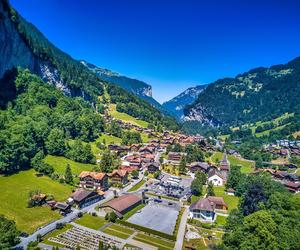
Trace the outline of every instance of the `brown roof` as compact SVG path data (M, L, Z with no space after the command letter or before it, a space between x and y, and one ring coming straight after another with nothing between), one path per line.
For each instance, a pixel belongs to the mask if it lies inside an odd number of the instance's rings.
M127 170L118 169L116 170L117 169L113 170L111 174L109 175L111 176L116 175L116 174L122 177L126 176L127 172Z
M139 196L131 194L126 194L128 195L124 195L110 201L102 205L101 207L110 207L117 211L117 212L121 213L130 207L140 202L141 200L141 198Z
M228 207L226 203L224 201L223 197L208 196L207 198L208 200L216 205L220 205Z
M82 189L79 189L75 191L71 196L72 197L74 201L79 202L83 201L85 199L91 195L91 194L96 195L98 194L96 192Z
M214 211L215 206L216 205L208 200L210 199L205 198L200 200L199 200L194 203L190 206L190 210L195 210L193 209L201 210L210 211Z
M89 176L93 178L98 180L102 180L106 175L105 173L95 172L84 171L80 173L79 177L82 178Z

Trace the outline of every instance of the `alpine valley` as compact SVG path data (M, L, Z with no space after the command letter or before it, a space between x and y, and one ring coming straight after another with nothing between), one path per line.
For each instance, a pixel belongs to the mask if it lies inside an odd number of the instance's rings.
M300 56L284 64L254 69L236 76L189 88L172 99L161 104L153 98L151 84L103 68L92 60L75 59L54 45L38 29L19 14L27 12L14 1L18 12L8 0L0 0L0 250L14 249L133 250L185 250L189 249L218 250L300 250ZM134 30L139 23L134 19L137 14L139 22L145 21L152 28L150 33L142 27L146 34L124 35L122 39L122 49L130 46L128 38L135 42L144 37L155 50L163 47L163 53L150 54L145 44L138 51L139 57L148 56L145 68L151 67L150 60L171 64L161 70L166 77L170 68L175 75L186 71L175 72L173 57L163 61L164 53L170 53L172 48L186 60L190 55L187 47L182 55L179 48L192 37L183 34L189 30L185 25L183 31L178 23L178 15L172 16L177 3L168 6L163 16L153 15L165 3L152 1L147 8L142 8L144 2L134 3L126 2L127 11L120 9L121 0L112 11L104 12L105 1L34 1L26 0L26 5L45 7L47 13L63 14L63 20L93 23L102 28L101 35L106 37L117 32L109 26L113 23L124 29ZM177 43L162 46L172 31L176 29ZM201 25L195 21L201 12L195 0L192 6L198 11L195 17L192 10L187 13L192 17L193 25ZM163 34L157 35L153 27L160 19L159 28L167 27ZM51 27L50 22L46 26L56 33L60 27ZM145 15L150 9L151 15L149 21ZM97 30L91 29L89 36L95 35ZM186 1L179 1L182 7L186 7ZM134 20L134 26L124 22ZM88 39L83 33L78 39ZM69 47L69 37L63 36ZM78 31L75 24L70 31ZM95 20L89 18L96 12ZM187 65L183 59L179 65ZM185 14L181 7L178 13ZM111 60L110 55L102 60ZM88 18L77 18L82 14ZM66 5L69 13L63 11ZM86 4L83 9L79 2ZM125 69L132 66L123 64Z

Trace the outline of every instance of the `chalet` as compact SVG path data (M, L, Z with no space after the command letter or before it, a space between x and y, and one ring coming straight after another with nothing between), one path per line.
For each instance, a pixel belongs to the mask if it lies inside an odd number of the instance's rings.
M140 153L143 154L150 154L154 153L154 148L150 147L146 146L148 147L144 147L139 150Z
M299 193L300 191L300 182L292 182L288 181L290 182L285 182L284 185L289 191L295 193Z
M140 156L143 163L149 163L154 162L155 158L155 155L151 154L141 154Z
M54 205L54 209L58 209L62 215L65 215L71 212L71 205L70 205L66 203L61 202L58 202Z
M104 198L104 193L100 191L99 193L94 191L91 191L83 189L79 189L72 194L71 197L73 200L76 207L81 209L82 208L86 207L99 201Z
M99 190L106 190L108 187L108 178L107 174L103 173L94 172L82 171L79 176L80 182L79 186L82 188L88 189Z
M130 151L128 150L130 149L126 146L122 146L114 144L110 144L109 146L108 144L108 148L109 150L117 152L118 154L122 153Z
M191 205L189 209L190 215L189 213L190 218L200 219L201 221L206 222L213 222L215 221L217 216L216 211L217 210L227 210L228 208L227 204L224 201L222 197L215 197L209 196L209 197L202 199L199 200Z
M125 171L129 172L127 173L132 173L134 171L139 171L139 168L135 166L129 166L123 165L118 169Z
M128 172L126 170L122 170L118 169L119 170L112 170L114 171L110 174L109 175L110 182L113 184L120 184L124 185L127 184L128 180Z
M159 170L159 163L155 162L151 162L153 163L149 163L145 165L145 166L149 173L153 174Z
M125 157L124 161L124 165L126 165L128 162L129 167L130 166L138 167L138 168L142 167L142 160L140 156L138 155L130 155L126 157Z
M142 199L139 196L131 194L127 194L114 199L107 202L100 206L100 208L104 210L106 213L115 212L116 215L120 218L122 218L124 214L131 210L142 203Z
M189 167L190 171L193 173L199 172L208 173L211 167L208 163L204 162L192 162Z
M224 201L223 197L209 196L207 198L210 202L211 203L215 204L215 209L220 210L228 210L228 206Z
M138 144L133 144L130 146L130 150L134 152L140 151L139 150L141 146Z
M182 156L186 155L186 153L176 152L169 152L168 156L168 160L171 161L176 162L180 162L182 158Z
M213 170L214 171L210 171L208 175L208 182L212 182L214 186L223 186L225 184L226 180L225 178L219 171Z

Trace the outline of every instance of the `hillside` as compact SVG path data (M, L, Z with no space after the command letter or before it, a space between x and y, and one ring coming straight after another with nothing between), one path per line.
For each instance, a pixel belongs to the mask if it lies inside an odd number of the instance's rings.
M107 69L101 68L83 60L79 61L86 67L93 72L101 79L108 82L115 84L121 87L131 93L132 93L137 96L146 101L154 107L161 111L162 112L167 115L173 115L173 113L168 111L169 110L165 108L158 102L152 97L152 86L142 81L125 76L121 75L120 74Z
M185 120L188 121L194 120L214 126L225 125L239 125L245 123L251 123L262 120L271 120L287 112L292 113L299 109L300 79L300 57L299 57L285 64L273 66L269 68L257 68L245 73L239 75L234 78L226 78L218 80L207 87L204 91L200 93L196 101L185 109Z
M183 92L179 94L179 95L164 103L161 105L164 107L170 112L175 115L178 119L182 119L184 114L184 110L185 106L191 104L196 100L198 96L207 86L208 85L200 85L198 86L189 88Z

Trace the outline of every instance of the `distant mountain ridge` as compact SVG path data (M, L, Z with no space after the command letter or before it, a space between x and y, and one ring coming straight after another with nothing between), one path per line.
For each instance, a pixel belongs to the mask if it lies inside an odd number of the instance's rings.
M208 85L206 89L200 93L196 101L192 104L186 107L184 111L185 116L184 121L198 121L204 124L208 124L212 126L227 126L238 125L249 122L254 122L268 118L270 120L285 113L299 112L300 108L299 95L300 97L300 56L293 60L285 64L277 65L266 68L262 67L253 69L245 73L237 75L235 78L226 78L218 80Z
M183 112L186 105L192 104L197 98L200 93L207 87L207 84L202 84L204 85L200 85L186 89L185 91L181 93L177 96L168 101L163 103L162 106L164 107L172 113L179 119L183 119L184 117L184 112Z
M140 97L146 97L144 96L152 97L152 86L142 81L124 76L112 71L111 70L102 68L92 64L84 60L79 61L90 70L98 75L102 80L114 83L131 92L135 94Z
M102 68L92 64L84 60L79 61L90 70L98 75L99 78L105 81L107 81L118 85L124 89L132 93L146 101L156 108L158 109L165 114L174 116L172 112L170 112L157 101L152 97L152 86L142 81L128 77L112 71L111 70Z

